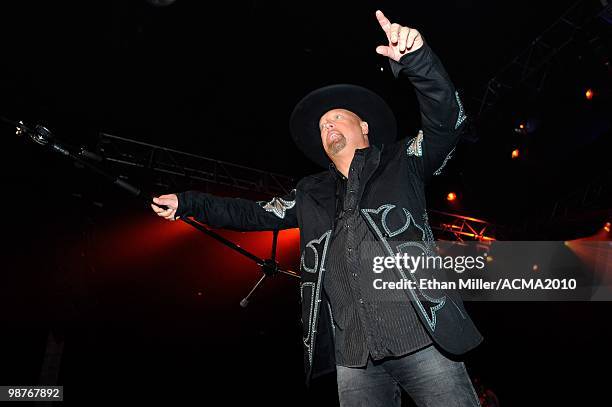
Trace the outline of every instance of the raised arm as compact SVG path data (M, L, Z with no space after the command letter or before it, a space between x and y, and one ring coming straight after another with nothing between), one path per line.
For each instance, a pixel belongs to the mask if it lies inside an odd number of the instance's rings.
M427 181L431 175L438 175L452 154L465 124L466 116L459 96L441 62L428 45L417 30L392 23L378 10L376 16L389 41L389 45L376 47L377 52L388 57L394 76L408 78L415 88L418 101L420 106L422 131L408 140L405 146L407 156L415 159L415 169Z

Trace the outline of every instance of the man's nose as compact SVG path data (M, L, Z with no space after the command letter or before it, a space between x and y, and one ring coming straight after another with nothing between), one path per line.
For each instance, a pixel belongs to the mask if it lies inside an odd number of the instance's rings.
M329 130L330 129L334 127L333 123L329 122L327 122L323 124L323 127Z

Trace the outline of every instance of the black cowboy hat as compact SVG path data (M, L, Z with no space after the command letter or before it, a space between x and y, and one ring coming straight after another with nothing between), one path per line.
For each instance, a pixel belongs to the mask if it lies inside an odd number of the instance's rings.
M331 162L324 150L320 136L319 121L323 114L333 109L339 108L348 110L358 115L362 120L367 122L369 128L368 137L370 144L378 146L395 141L397 136L397 126L395 116L386 102L377 94L360 86L348 84L336 84L317 89L305 96L295 107L290 118L290 129L293 140L301 151L311 160L319 165L326 167Z

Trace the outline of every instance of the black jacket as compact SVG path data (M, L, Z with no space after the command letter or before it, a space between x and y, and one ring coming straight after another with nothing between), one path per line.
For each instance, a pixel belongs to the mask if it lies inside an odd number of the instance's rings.
M425 186L431 175L437 175L453 152L466 118L459 97L442 64L428 45L424 44L422 48L403 57L399 63L390 60L394 76L408 78L415 87L421 111L422 129L417 136L400 140L393 144L375 148L365 164L361 189L355 192L360 213L388 255L416 248L425 253L430 253L433 235L428 223L425 199ZM288 196L274 198L268 202L219 197L195 191L180 193L177 216L191 216L213 227L249 231L300 228L301 270L301 294L304 355L307 384L310 379L335 369L331 318L322 287L327 251L336 211L336 181L330 170L302 178ZM455 291L435 290L406 290L406 300L411 302L427 331L439 347L452 354L462 354L475 347L482 341L482 337L467 314L459 296ZM413 278L412 274L397 269L398 278ZM418 278L429 278L425 271Z

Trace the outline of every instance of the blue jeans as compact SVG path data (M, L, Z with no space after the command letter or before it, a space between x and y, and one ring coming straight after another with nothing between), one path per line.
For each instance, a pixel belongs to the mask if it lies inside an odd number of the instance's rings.
M374 361L369 358L366 368L353 368L337 366L337 377L340 406L346 407L363 406L371 407L378 406L401 406L401 391L400 386L409 394L418 407L468 407L481 406L463 362L456 362L447 358L438 351L435 346L431 345L414 353L398 358L388 358L381 361Z

